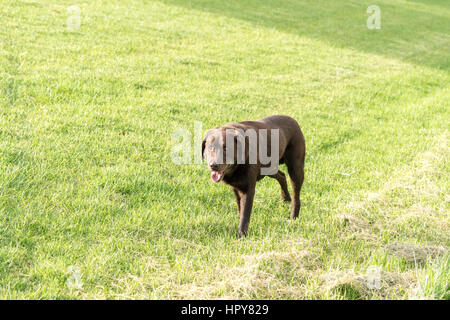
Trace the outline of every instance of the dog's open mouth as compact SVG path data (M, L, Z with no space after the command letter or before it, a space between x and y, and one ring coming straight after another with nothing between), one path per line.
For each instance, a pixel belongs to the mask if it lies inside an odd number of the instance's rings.
M218 182L222 180L223 176L223 173L216 171L212 171L211 174L211 178L214 182Z

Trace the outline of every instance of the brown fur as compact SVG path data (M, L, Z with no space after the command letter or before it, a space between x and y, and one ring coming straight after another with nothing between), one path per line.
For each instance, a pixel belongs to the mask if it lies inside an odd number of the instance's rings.
M225 135L225 129L243 129L241 130L253 129L258 132L262 129L279 129L279 164L285 163L287 167L293 191L293 199L291 209L291 218L294 219L298 216L301 204L300 199L300 192L304 178L305 140L298 123L291 117L279 115L275 115L255 121L249 121L230 123L224 126L212 129L207 132L203 141L202 148L202 155L209 160L214 159L215 153L208 153L209 149L214 142L213 133ZM249 164L246 157L246 162L242 164L233 163L217 165L213 164L214 170L223 173L222 181L231 187L235 196L238 209L240 216L240 222L238 230L238 237L245 236L248 234L248 229L255 191L256 182L265 177L261 174L260 169L266 166L261 164L258 157L256 164ZM281 187L281 191L282 199L289 202L291 199L288 189L285 174L279 170L276 173L270 176L278 181ZM270 134L267 139L268 149L270 151ZM213 170L210 163L208 163L210 170ZM223 139L222 144L224 148L225 139Z

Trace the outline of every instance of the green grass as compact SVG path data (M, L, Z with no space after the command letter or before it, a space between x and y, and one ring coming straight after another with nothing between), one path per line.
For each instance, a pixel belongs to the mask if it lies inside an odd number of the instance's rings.
M450 7L447 0L307 1L296 0L94 1L5 0L0 6L0 299L89 299L93 298L136 299L187 298L389 299L420 298L449 299L449 248L450 240L448 139L450 119ZM273 179L265 179L258 184L248 239L235 239L238 221L233 195L226 185L211 183L206 165L174 165L170 159L171 135L178 127L193 130L194 121L202 121L203 130L232 121L256 119L273 114L287 114L298 120L305 135L307 147L306 174L299 220L289 221L289 206L281 201L279 187ZM81 28L73 33L66 28L67 7L73 5L81 7ZM367 7L374 4L381 6L381 30L366 29ZM368 290L369 267L378 266L381 287ZM74 266L80 269L82 287L68 288Z

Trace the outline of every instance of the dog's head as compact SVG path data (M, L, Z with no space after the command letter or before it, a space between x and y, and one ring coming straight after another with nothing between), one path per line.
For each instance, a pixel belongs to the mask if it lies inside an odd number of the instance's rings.
M245 146L242 142L244 138L240 132L234 128L230 127L218 127L207 131L207 132L202 143L202 155L206 162L211 173L211 178L214 182L218 182L222 180L224 176L233 171L237 164L245 163L246 154L245 150Z

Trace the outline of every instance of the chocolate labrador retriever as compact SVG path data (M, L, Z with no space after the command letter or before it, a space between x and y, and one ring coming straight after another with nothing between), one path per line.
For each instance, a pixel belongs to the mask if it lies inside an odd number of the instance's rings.
M222 181L231 186L235 196L240 217L240 222L238 230L238 237L247 236L256 183L267 175L277 180L281 187L281 195L283 200L292 201L287 186L285 174L277 168L279 164L286 163L293 191L293 199L290 218L294 219L298 216L300 208L300 192L304 178L305 140L298 123L291 117L279 115L274 115L255 121L234 122L208 130L202 143L202 154L211 172L211 179L215 182Z

